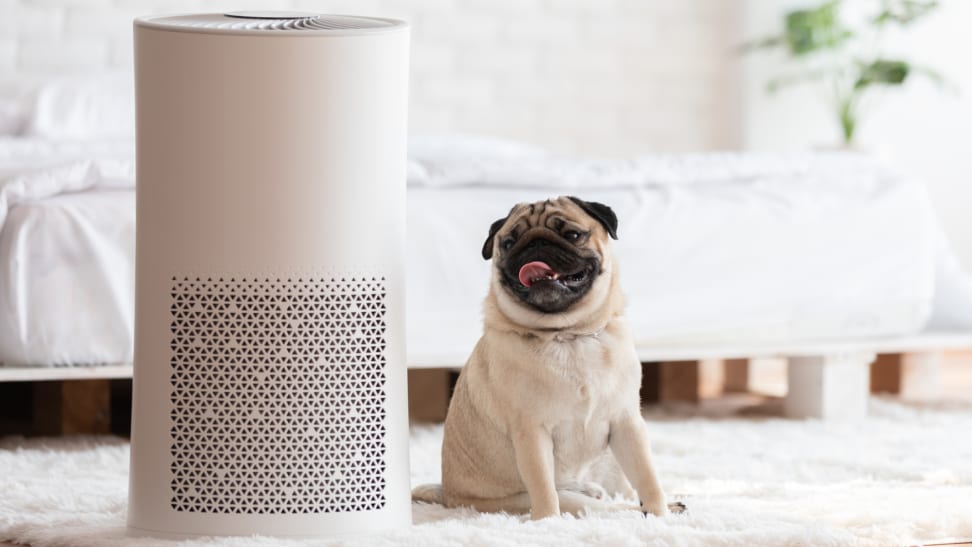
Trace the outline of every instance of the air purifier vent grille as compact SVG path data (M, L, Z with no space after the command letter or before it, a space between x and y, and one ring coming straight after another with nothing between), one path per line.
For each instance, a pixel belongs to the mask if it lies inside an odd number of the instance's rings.
M175 511L226 514L282 514L346 512L381 509L385 504L385 471L386 293L383 277L356 277L313 279L223 279L174 277L171 292L171 410L170 414L171 506Z
M142 18L141 22L154 26L187 30L224 32L277 31L331 31L341 33L345 32L374 31L397 28L405 25L399 21L387 19L353 16L308 14L302 12L297 14L256 12L238 12L229 14L207 14Z

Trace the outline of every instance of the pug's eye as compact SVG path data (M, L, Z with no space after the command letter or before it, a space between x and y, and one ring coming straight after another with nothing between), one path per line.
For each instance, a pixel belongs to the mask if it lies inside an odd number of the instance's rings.
M515 240L511 238L508 238L501 241L501 248L506 251L507 251L513 247L515 243Z
M578 240L581 236L580 232L573 230L569 230L563 234L563 237L569 241L574 241Z

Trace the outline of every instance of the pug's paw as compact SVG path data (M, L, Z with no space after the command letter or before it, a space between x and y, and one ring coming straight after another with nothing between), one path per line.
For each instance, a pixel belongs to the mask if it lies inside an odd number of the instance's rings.
M683 503L679 501L668 503L668 510L673 514L681 514L687 512L687 506Z
M664 499L664 495L657 495L646 501L644 500L640 500L640 506L643 513L646 517L649 513L658 517L662 517L669 514L669 508Z

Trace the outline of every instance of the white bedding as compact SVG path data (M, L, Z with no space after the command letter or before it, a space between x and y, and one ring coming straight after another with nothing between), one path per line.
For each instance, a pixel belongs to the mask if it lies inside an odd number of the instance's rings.
M58 365L130 362L132 353L134 286L134 193L128 189L78 192L22 203L11 210L0 236L0 358L6 364Z
M726 341L762 342L912 333L919 331L931 314L933 265L930 229L932 225L920 186L907 184L891 185L872 195L827 203L808 203L782 196L783 192L799 191L797 182L788 187L755 189L728 185L722 189L703 186L610 189L584 192L583 197L612 205L620 218L619 239L614 245L623 288L628 298L628 316L639 344L687 344ZM409 305L408 339L410 355L435 363L441 354L465 355L480 333L480 304L487 287L490 266L479 255L490 222L504 215L511 203L543 199L551 194L547 189L496 189L471 187L459 189L409 189L408 289ZM899 222L906 210L912 222Z
M698 343L729 340L754 342L916 333L931 322L972 329L972 285L951 258L921 184L889 175L878 166L852 155L790 156L706 155L643 158L625 161L558 158L532 147L488 139L414 141L410 151L408 205L408 350L410 362L461 362L480 334L480 305L486 290L490 266L479 255L489 225L516 203L568 193L612 205L620 219L619 240L615 245L633 329L640 343ZM133 223L131 143L126 141L77 144L0 138L0 363L40 365L119 362L131 360Z

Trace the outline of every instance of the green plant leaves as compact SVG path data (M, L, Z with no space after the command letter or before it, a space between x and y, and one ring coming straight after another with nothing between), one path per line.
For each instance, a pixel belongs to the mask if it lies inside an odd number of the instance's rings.
M879 25L890 22L892 22L902 25L907 25L928 14L938 7L939 4L937 0L926 1L908 0L901 0L895 1L885 0L882 4L882 10L878 15L873 18L873 22Z
M821 80L829 84L832 105L845 143L851 143L860 124L862 97L869 94L868 90L876 86L900 86L910 78L922 76L939 85L945 85L941 75L925 67L915 65L903 60L883 58L878 48L881 43L880 37L888 24L906 26L934 11L939 5L939 0L880 0L878 12L855 28L847 27L840 17L841 0L827 0L816 7L788 12L785 16L782 34L754 41L744 46L743 51L762 49L777 49L785 51L795 63L796 70L768 81L767 91L771 93L788 86Z
M876 84L893 85L900 85L906 80L911 71L911 67L908 62L899 60L878 59L869 63L861 63L860 73L854 84L854 88L858 90L868 86Z
M853 32L844 26L839 19L839 0L831 0L816 8L789 12L785 16L784 32L780 35L763 38L743 45L743 51L784 47L794 56L802 56L818 51L837 48L853 37Z
M823 49L833 49L843 44L853 36L852 32L843 26L838 17L839 0L833 0L813 9L792 11L785 16L785 41L791 53L795 56L800 56Z

